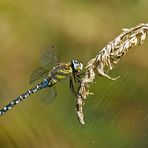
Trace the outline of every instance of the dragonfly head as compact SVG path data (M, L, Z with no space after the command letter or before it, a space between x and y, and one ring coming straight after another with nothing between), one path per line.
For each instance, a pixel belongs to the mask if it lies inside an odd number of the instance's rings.
M72 60L71 62L72 68L74 73L80 73L78 72L82 71L83 67L83 64L77 60Z

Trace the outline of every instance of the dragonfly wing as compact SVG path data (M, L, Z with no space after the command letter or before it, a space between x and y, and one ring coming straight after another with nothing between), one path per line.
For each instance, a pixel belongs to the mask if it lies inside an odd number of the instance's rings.
M40 79L41 77L49 75L48 74L48 70L45 69L41 67L40 67L36 69L35 69L30 76L30 84L34 83L35 81Z
M57 93L56 88L54 87L50 87L46 88L41 91L40 90L39 97L39 99L40 97L42 101L46 104L50 104L56 99Z
M41 66L45 68L46 69L50 70L52 68L56 65L57 65L58 61L58 59L55 55L55 51L54 46L49 46L48 48L44 50L44 52L41 57L40 62Z
M55 53L54 47L52 46L48 46L50 47L46 49L42 55L40 60L40 64L41 66L33 71L30 77L30 84L34 83L35 81L41 79L39 78L43 78L47 76L49 71L56 65L57 65L58 61L58 58L54 55Z

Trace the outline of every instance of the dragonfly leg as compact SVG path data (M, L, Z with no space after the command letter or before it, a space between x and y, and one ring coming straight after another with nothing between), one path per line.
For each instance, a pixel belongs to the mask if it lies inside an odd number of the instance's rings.
M77 74L75 77L75 82L77 79L77 82L81 83L81 79Z
M81 77L79 78L84 77L85 73L84 72L77 75L77 76Z
M74 90L74 86L73 83L71 76L70 79L70 89L75 96L77 96L78 93Z
M84 72L77 75L74 76L75 82L77 81L77 82L81 83L81 80L85 73Z

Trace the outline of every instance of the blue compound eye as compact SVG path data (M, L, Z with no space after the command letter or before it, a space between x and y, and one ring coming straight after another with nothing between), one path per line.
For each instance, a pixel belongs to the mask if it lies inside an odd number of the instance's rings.
M74 60L72 60L72 64L73 70L77 71L78 65L78 61Z
M78 67L78 62L76 61L74 61L73 65L74 63L74 69L76 70Z
M80 64L80 62L76 60L72 60L72 67L74 71L74 72L78 72L82 70L83 66L81 62Z

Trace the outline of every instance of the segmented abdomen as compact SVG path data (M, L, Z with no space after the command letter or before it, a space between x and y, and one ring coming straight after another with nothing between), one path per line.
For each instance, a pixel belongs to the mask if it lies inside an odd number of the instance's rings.
M29 96L38 91L42 89L50 86L50 88L53 84L50 83L51 80L48 78L49 79L44 79L41 83L37 84L34 88L30 89L26 92L18 97L7 105L0 110L0 116L5 114L5 112L6 112L16 105L17 104L24 100L25 99Z

